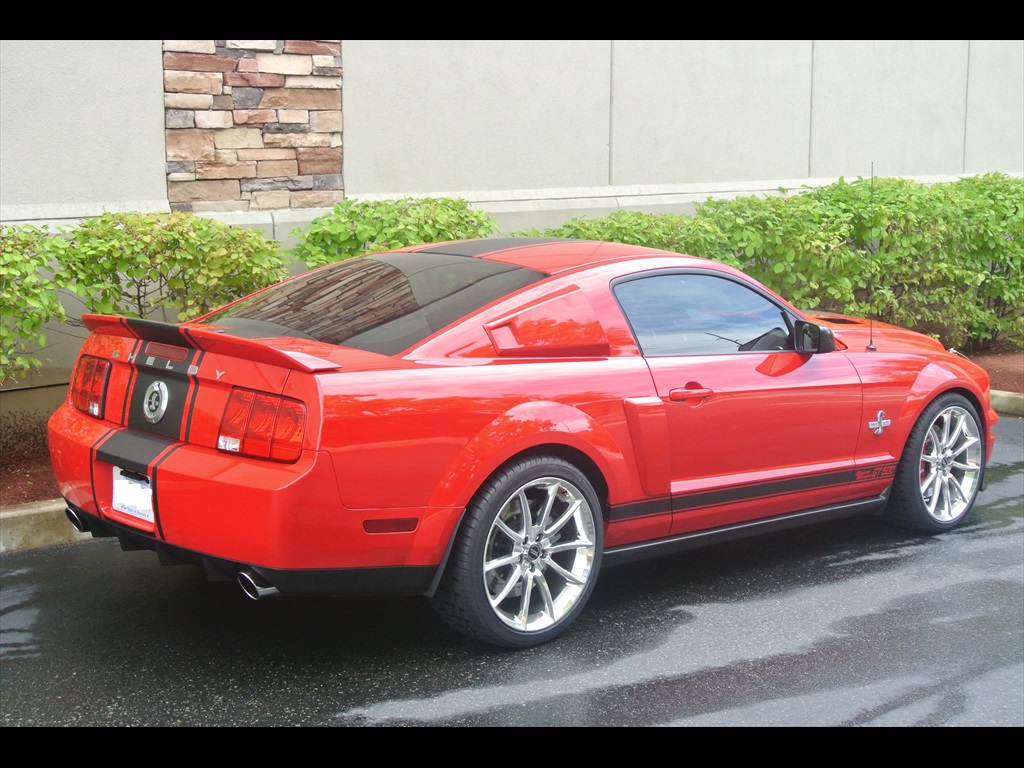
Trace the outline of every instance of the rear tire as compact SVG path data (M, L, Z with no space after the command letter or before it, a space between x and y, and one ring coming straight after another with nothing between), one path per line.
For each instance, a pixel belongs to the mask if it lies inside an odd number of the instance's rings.
M603 524L600 503L588 478L573 465L557 457L543 456L516 459L489 479L470 504L441 583L432 601L435 611L452 628L475 639L504 648L526 648L548 642L563 634L581 613L595 585L602 560Z
M971 510L976 500L984 473L985 449L982 422L974 405L962 395L950 393L939 397L926 408L911 431L896 473L890 507L894 519L908 527L931 533L943 532L959 525Z

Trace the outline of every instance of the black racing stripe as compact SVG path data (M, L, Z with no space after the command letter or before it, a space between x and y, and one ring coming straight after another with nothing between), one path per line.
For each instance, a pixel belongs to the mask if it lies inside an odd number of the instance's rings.
M193 347L193 343L189 337L185 335L181 326L174 324L138 318L126 318L125 322L130 330L142 339L172 345L182 345Z
M128 322L129 318L122 316L118 318L119 324L126 329L131 333L137 337L138 337L138 334L132 327Z
M489 238L473 240L458 243L442 244L425 249L419 252L474 257L503 250L541 244L564 242L565 238L527 238L512 237L508 238Z
M158 473L159 466L172 454L181 447L180 443L169 450L154 463L149 473L151 479L152 503L155 524L158 537L165 540L160 520L159 505L159 495L157 491Z
M133 388L137 378L138 370L135 361L141 349L143 343L140 339L133 343L132 349L127 358L130 365L129 375L129 379L124 391L124 394L120 424L126 425L128 418L128 410L130 405Z
M191 330L188 326L181 325L183 326L179 326L181 332L184 338L188 341L189 345L196 349L200 349L199 345L196 343L192 335Z
M97 515L101 515L99 501L96 492L95 471L95 464L100 446L117 431L112 428L104 432L90 447L90 465L89 469L90 477L90 486Z
M608 518L610 522L653 516L672 512L670 496L649 500L613 506L609 509Z
M674 506L675 511L691 511L704 508L789 494L813 489L846 486L854 479L854 470L843 470L838 471L732 487L719 490L696 492L675 497Z
M186 410L186 422L184 426L184 430L183 441L189 442L194 411L194 407L197 396L200 383L196 374L206 353L198 349L189 361L189 370L196 372L188 374L190 385L190 393Z
M676 511L690 511L702 508L758 499L765 499L810 490L847 486L853 479L852 469L834 472L740 486L718 490L681 495L676 498Z
M857 474L866 470L843 470L801 477L679 495L671 503L668 497L614 506L609 510L608 521L619 521L661 514L671 511L684 512L733 503L767 498L820 488L843 487L854 481ZM878 479L860 477L862 481L868 479Z
M148 476L150 466L161 453L177 443L173 440L128 429L119 429L96 450L96 457L100 460Z

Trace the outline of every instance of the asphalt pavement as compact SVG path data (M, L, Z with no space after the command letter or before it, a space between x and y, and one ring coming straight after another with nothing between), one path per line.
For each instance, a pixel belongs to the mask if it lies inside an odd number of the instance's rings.
M957 530L937 535L918 535L871 515L811 525L604 569L585 611L563 638L513 653L484 646L449 629L423 598L379 596L312 597L251 601L234 582L208 582L201 567L166 567L150 551L123 552L112 538L4 554L0 563L0 727L515 727L1024 727L1024 416L1007 416L994 425L997 443L977 506Z

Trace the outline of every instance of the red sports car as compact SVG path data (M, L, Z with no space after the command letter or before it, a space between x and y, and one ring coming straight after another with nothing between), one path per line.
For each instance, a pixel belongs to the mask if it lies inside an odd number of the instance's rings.
M82 318L91 332L81 349L66 403L48 421L54 472L74 526L97 536L117 536L123 549L152 549L164 563L199 563L211 579L237 580L248 596L357 593L425 594L452 628L499 647L529 647L560 636L582 612L604 564L708 541L863 512L883 512L927 532L943 532L962 522L977 498L993 443L989 381L981 368L920 333L851 317L802 312L738 270L709 260L623 244L539 238L495 238L415 246L332 264L285 281L182 325L91 314Z

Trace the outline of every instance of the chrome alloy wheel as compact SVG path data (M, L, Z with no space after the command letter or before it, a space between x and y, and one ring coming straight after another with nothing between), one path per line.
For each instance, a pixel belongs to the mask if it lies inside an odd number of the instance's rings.
M957 519L968 510L976 494L982 467L982 442L977 422L971 413L959 406L950 406L939 412L926 431L920 458L920 492L927 514L936 521L946 523Z
M524 484L505 501L488 530L485 544L482 575L488 601L496 616L507 626L519 631L536 632L551 626L570 613L583 593L591 576L596 550L595 515L582 491L562 477L542 477Z

